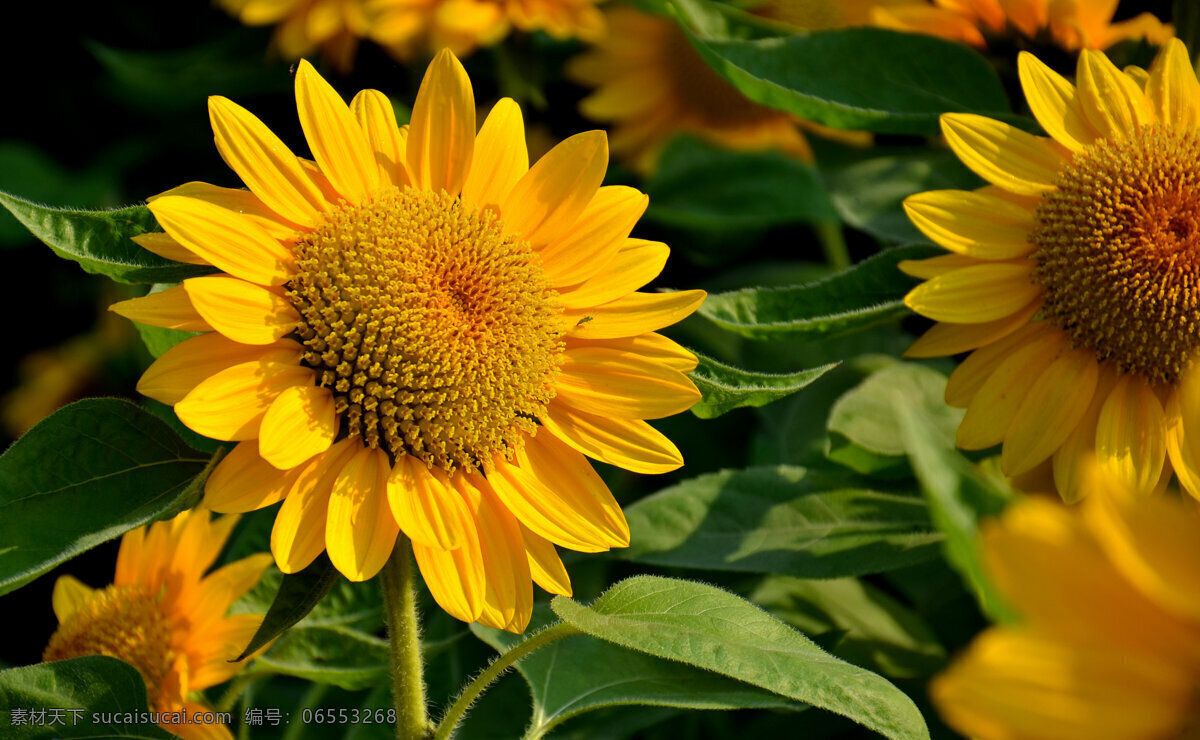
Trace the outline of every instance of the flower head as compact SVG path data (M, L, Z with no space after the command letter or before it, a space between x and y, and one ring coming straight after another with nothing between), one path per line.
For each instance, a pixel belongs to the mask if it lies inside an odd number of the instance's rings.
M871 9L870 16L874 25L928 34L981 47L986 46L989 38L1012 35L1029 42L1047 38L1055 45L1069 51L1084 49L1105 49L1123 40L1142 39L1160 45L1173 37L1173 29L1148 12L1118 23L1111 22L1119 4L1114 0L931 0L884 5Z
M906 297L908 306L939 322L908 351L913 357L973 352L952 375L945 394L949 404L968 408L957 435L960 447L980 449L1003 443L1002 467L1011 476L1051 466L1055 486L1068 501L1079 498L1078 461L1093 453L1129 486L1145 492L1157 487L1173 469L1189 492L1200 496L1200 378L1194 368L1200 344L1196 330L1200 317L1200 183L1194 169L1200 150L1200 87L1183 44L1175 39L1161 53L1150 72L1116 69L1100 51L1082 52L1075 86L1026 53L1019 58L1020 77L1031 109L1050 137L1034 136L1003 123L971 114L946 114L942 119L943 132L962 162L993 184L974 191L933 191L912 196L904 204L914 224L951 254L901 266L926 281Z
M271 546L281 570L296 573L326 549L333 564L353 581L371 578L385 563L401 530L412 540L418 564L438 604L460 619L521 631L531 615L531 577L550 592L569 593L569 581L553 545L592 553L628 544L628 529L620 508L583 455L639 472L665 472L683 464L676 447L643 420L681 412L700 397L685 373L697 364L694 355L655 332L696 310L704 292L636 293L664 267L667 245L627 237L647 205L647 197L629 186L600 187L607 165L607 138L597 130L566 139L530 168L520 108L508 98L497 104L476 134L473 89L456 57L444 50L430 66L414 105L411 127L397 127L389 100L377 91L363 91L348 106L305 61L295 77L299 116L315 162L298 158L254 116L224 98L212 98L210 110L219 151L250 191L190 183L152 199L150 207L167 233L140 241L163 254L224 270L112 308L139 322L207 332L171 348L146 371L139 390L174 407L186 425L212 438L240 442L207 481L205 505L219 511L248 511L281 501Z
M151 711L165 713L206 711L189 697L191 693L225 682L239 670L242 664L229 662L243 651L262 621L262 614L225 615L232 603L254 586L270 562L270 555L256 555L228 564L206 575L228 538L238 517L224 517L211 521L207 511L191 510L168 521L129 531L121 541L113 584L103 589L91 589L69 575L60 577L54 587L53 607L60 624L45 650L43 659L50 661L101 654L123 660L138 670L145 682ZM233 736L220 725L163 725L185 739Z
M990 740L1053 738L1087 740L1148 740L1193 737L1200 720L1195 688L1200 684L1200 527L1200 515L1194 503L1171 496L1138 494L1096 469L1088 474L1089 499L1080 507L1069 509L1044 499L1031 498L1017 504L983 529L983 548L989 570L1000 591L1020 615L1019 622L986 630L931 686L931 696L946 722L968 737Z

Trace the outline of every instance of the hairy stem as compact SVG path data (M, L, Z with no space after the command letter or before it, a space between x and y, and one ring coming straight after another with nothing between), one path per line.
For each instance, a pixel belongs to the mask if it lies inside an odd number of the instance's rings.
M427 717L419 625L413 584L414 568L410 544L407 538L401 534L389 559L380 574L380 582L383 593L389 640L390 665L394 702L396 710L396 740L420 740L429 736L429 722Z

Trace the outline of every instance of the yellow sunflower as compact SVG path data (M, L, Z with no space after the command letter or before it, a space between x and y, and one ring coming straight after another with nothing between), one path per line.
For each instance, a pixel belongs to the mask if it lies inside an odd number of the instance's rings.
M607 167L607 138L599 130L571 136L530 168L520 108L508 98L497 103L476 135L473 89L457 57L445 50L430 65L415 101L411 127L398 128L386 96L367 89L349 105L304 61L295 76L299 117L316 163L298 158L254 116L225 98L211 98L210 112L219 151L249 191L191 182L150 200L151 209L167 233L140 242L175 259L211 263L224 272L113 306L114 311L142 323L207 332L171 348L146 371L138 390L173 406L185 425L212 438L239 442L207 482L206 505L219 512L248 511L281 501L271 547L283 572L296 573L326 549L333 564L352 581L371 578L387 561L400 530L412 540L418 564L435 599L454 617L520 631L531 616L531 577L549 592L570 593L569 581L553 545L591 553L627 545L628 531L621 509L583 455L638 472L660 474L683 464L675 445L644 421L685 411L700 395L685 373L697 365L694 355L656 332L695 311L704 292L636 293L662 270L670 249L664 244L627 237L647 205L647 196L628 186L600 186Z
M611 145L613 153L643 171L651 170L666 141L679 134L690 134L719 145L738 150L778 149L809 160L812 152L793 115L754 103L708 66L673 20L619 5L605 11L608 31L593 48L568 62L566 74L576 82L598 89L580 103L581 113L594 120L611 124L614 129Z
M871 9L870 16L874 25L932 35L985 48L989 37L1016 35L1030 41L1045 39L1066 50L1104 49L1126 39L1143 39L1155 44L1163 44L1174 35L1172 26L1161 22L1152 13L1146 12L1126 21L1112 23L1119 0L932 0L932 2L910 2Z
M150 711L169 714L158 723L186 740L233 738L228 729L222 724L200 724L194 715L213 711L192 698L193 693L229 680L244 664L229 662L240 654L262 622L262 614L225 615L232 603L254 586L271 560L269 554L256 555L228 564L206 575L227 540L238 517L222 517L212 521L207 511L191 510L168 521L129 531L121 541L113 584L103 589L92 589L69 575L57 579L52 599L59 626L45 650L43 660L52 661L100 654L123 660L137 669L146 683Z
M981 740L1158 740L1195 738L1200 719L1196 690L1200 683L1200 516L1194 502L1171 496L1144 496L1095 471L1087 476L1090 495L1082 506L1070 509L1045 499L1025 499L983 529L982 541L987 566L1001 593L1021 617L1016 624L992 628L978 637L947 671L931 682L931 695L945 721L964 735Z
M1200 376L1192 369L1200 341L1200 183L1195 172L1200 150L1200 87L1183 43L1173 39L1148 73L1139 69L1117 70L1101 52L1086 50L1079 56L1076 87L1027 53L1018 59L1021 81L1032 112L1051 137L1034 136L1001 122L970 114L944 114L941 126L951 147L966 165L992 184L975 191L932 191L911 196L904 205L915 226L953 254L901 265L907 272L926 280L905 298L911 309L940 322L909 349L918 358L972 352L950 377L945 400L967 410L956 436L961 447L980 450L1003 442L1002 467L1011 476L1049 466L1059 493L1070 502L1080 497L1076 472L1081 456L1093 454L1134 490L1149 491L1164 482L1173 469L1188 492L1200 496Z

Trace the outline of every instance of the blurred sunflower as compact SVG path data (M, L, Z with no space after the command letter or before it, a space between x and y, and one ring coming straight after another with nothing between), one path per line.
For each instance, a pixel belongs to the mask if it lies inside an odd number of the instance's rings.
M343 72L351 67L360 39L370 36L371 22L366 10L375 0L218 0L219 4L243 23L252 26L272 25L277 26L272 42L280 55L286 59L296 59L320 49L325 59Z
M932 35L981 47L987 46L989 37L1016 35L1030 41L1044 40L1069 51L1084 49L1105 49L1123 40L1141 39L1161 45L1174 36L1173 26L1161 22L1152 13L1146 12L1128 20L1116 23L1112 22L1119 0L933 0L891 4L870 9L870 18L874 25Z
M212 711L191 698L193 693L229 680L244 664L229 662L242 652L261 623L262 614L225 615L232 603L254 586L270 562L270 555L256 555L228 564L206 575L227 540L238 517L222 517L212 521L207 511L191 510L168 521L129 531L121 541L113 584L103 589L92 589L70 576L59 577L53 591L53 608L60 624L45 650L43 660L52 661L100 654L123 660L137 669L146 683L150 711L164 713ZM233 738L225 726L184 723L162 726L186 740Z
M1027 498L984 527L982 538L984 556L999 590L1020 615L1019 622L986 630L931 686L931 696L946 722L965 736L987 740L1164 740L1194 737L1200 721L1195 691L1200 681L1200 526L1196 503L1169 496L1144 496L1095 471L1086 476L1090 494L1083 506L1071 510L1045 499Z
M1195 165L1200 155L1200 87L1183 43L1173 39L1150 70L1118 70L1100 51L1085 51L1079 56L1076 87L1027 53L1018 59L1021 81L1032 112L1051 137L1034 136L1001 122L970 114L944 114L941 126L951 147L966 165L993 184L974 191L932 191L911 196L904 205L915 226L953 254L901 265L909 273L926 280L905 298L911 309L940 322L910 347L909 356L924 357L973 352L952 374L945 395L951 405L968 408L956 438L962 448L983 449L1003 442L1002 468L1012 476L1050 465L1057 490L1068 502L1078 499L1077 461L1093 453L1127 485L1142 492L1156 488L1173 469L1188 492L1200 497L1200 376L1192 368L1200 344L1200 184Z
M695 311L704 292L635 293L661 271L670 250L664 244L627 238L648 203L645 194L624 186L601 187L609 154L603 131L573 135L529 168L521 111L509 98L497 103L476 136L474 94L458 58L444 50L430 65L415 101L411 128L398 128L385 95L363 90L348 107L307 62L301 62L295 82L299 117L316 163L298 158L253 115L222 97L209 100L218 149L250 191L190 183L152 199L150 206L167 235L141 243L175 259L209 262L227 273L187 280L180 286L112 306L120 314L142 323L208 332L171 348L148 369L138 386L141 393L170 404L188 427L213 438L240 442L208 479L205 504L217 511L248 511L283 500L272 535L272 549L282 571L296 573L326 549L333 564L352 581L370 578L382 568L402 530L412 540L419 566L437 602L459 619L520 631L530 618L531 578L555 594L571 592L554 544L589 553L627 545L628 531L621 509L583 455L643 473L666 472L683 464L675 445L642 420L683 412L700 397L685 373L697 364L693 354L655 332Z

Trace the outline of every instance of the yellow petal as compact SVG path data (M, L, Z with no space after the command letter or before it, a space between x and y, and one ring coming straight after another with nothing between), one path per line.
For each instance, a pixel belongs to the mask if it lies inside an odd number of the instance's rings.
M239 513L257 510L282 500L296 480L299 470L282 471L264 460L259 454L257 441L252 440L240 442L220 462L206 481L203 505L210 510L222 513Z
M371 578L381 569L392 552L399 529L387 503L387 478L390 471L386 454L380 449L361 448L343 465L334 482L329 501L326 534L326 549L333 565L351 581L362 581Z
M202 182L192 181L146 199L150 204L161 198L177 196L200 200L225 210L233 212L253 222L267 232L273 238L282 242L296 238L302 227L283 218L270 209L252 192L248 190L222 187Z
M1195 498L1200 499L1200 366L1195 365L1181 375L1165 409L1167 429L1166 443L1171 464L1182 487Z
M639 336L602 340L588 340L568 339L566 343L567 350L577 347L603 347L624 352L637 354L665 365L683 373L687 373L695 369L698 363L698 357L686 348L661 334L650 332Z
M1163 467L1165 455L1165 412L1152 388L1139 377L1125 375L1110 393L1101 410L1096 433L1096 448L1097 458L1107 471L1125 485L1140 493L1148 493L1156 487Z
M552 491L528 471L498 459L495 468L487 474L487 482L507 511L522 523L549 540L564 547L581 552L599 552L609 550L612 546L604 536L595 532L592 526L581 526L576 517L572 516L560 492Z
M1011 334L1028 323L1041 305L1037 302L1033 302L1024 309L1010 316L990 322L971 324L938 323L927 331L904 352L904 357L922 358L954 355L991 344Z
M208 276L185 280L182 285L196 310L212 328L235 342L261 345L270 344L290 333L300 322L300 316L286 298L263 287L228 276Z
M209 332L183 341L170 348L151 364L138 381L137 388L139 393L169 405L174 405L203 380L231 366L252 361L268 361L299 364L304 349L288 338L269 345L248 345L234 342L215 332Z
M1034 341L1048 331L1044 322L1032 322L1005 337L972 352L950 375L944 396L947 403L952 406L964 408L968 405L971 399L999 364L1014 351L1027 343Z
M1095 453L1096 430L1101 409L1118 379L1118 372L1108 364L1101 366L1098 380L1087 411L1054 455L1052 467L1055 489L1066 504L1075 504L1088 494L1083 485L1084 466L1096 466Z
M148 251L169 260L188 264L205 265L210 263L184 247L177 241L166 233L158 232L149 232L131 237L132 241Z
M387 482L387 494L392 513L401 530L415 543L443 550L453 550L465 546L470 515L459 493L451 485L445 473L439 468L431 468L411 455L405 455L397 461Z
M607 139L602 131L590 131L573 136L560 143L538 161L512 188L501 204L501 212L507 232L516 235L537 249L568 234L600 188L608 163Z
M498 208L515 184L529 169L528 155L524 125L520 106L509 98L503 98L494 106L481 127L475 142L473 158L462 188L462 200L465 205L477 209L492 206Z
M555 515L565 523L575 520L572 527L575 532L589 530L588 540L616 547L628 547L629 531L623 512L606 485L585 457L551 434L540 434L527 439L524 447L517 452L516 465L553 492L557 500L545 501L558 510Z
M1080 151L1095 140L1096 133L1087 120L1074 85L1028 52L1022 51L1018 58L1019 75L1025 96L1034 115L1047 133L1059 143L1074 152Z
M336 444L325 453L311 460L299 468L294 482L277 514L271 536L271 550L281 571L285 573L296 573L308 566L325 548L325 534L329 499L334 481L348 458L362 447L357 440L347 439Z
M1159 120L1180 130L1194 130L1200 126L1200 84L1186 48L1181 40L1172 38L1163 49L1151 69L1146 89L1147 97Z
M553 544L521 525L521 533L525 544L531 576L538 585L549 593L570 597L572 593L569 576Z
M1060 334L1047 333L1037 340L1019 348L998 365L972 398L957 432L957 445L965 449L984 449L999 443L1005 439L1008 429L1030 386L1052 362L1066 343Z
M52 597L52 605L54 613L60 624L64 623L77 609L83 605L95 594L96 590L87 586L71 575L62 575L55 582Z
M214 328L206 321L196 309L182 285L178 285L145 296L118 302L109 306L109 310L133 321L146 325L188 331L210 331Z
M412 541L413 553L426 585L437 604L450 615L464 622L477 621L483 607L486 589L483 554L473 521L466 521L462 547L452 550L426 546Z
M592 277L575 288L560 291L559 303L569 309L579 309L611 302L630 294L653 280L662 270L671 252L665 243L628 238L619 252Z
M626 418L649 419L672 415L688 409L700 399L700 393L687 376L665 365L637 354L601 347L580 347L563 352L560 359L561 373L555 381L558 398L571 407L589 413Z
M372 150L364 133L337 92L320 76L308 61L301 59L295 77L295 90L299 119L314 158L337 191L351 203L356 203L379 188L379 169Z
M220 440L237 441L254 438L258 435L259 423L275 398L287 388L312 382L313 374L311 369L296 364L265 361L252 361L233 366L219 372L200 383L174 406L181 421L198 433Z
M539 253L545 274L553 286L571 286L587 280L598 273L616 256L648 205L648 197L636 189L625 186L606 186L599 189L567 233L547 244Z
M472 162L476 131L474 98L470 80L458 59L447 49L443 49L431 63L426 72L414 103L406 147L408 171L415 187L436 192L443 189L452 196L458 195Z
M329 389L316 386L295 386L284 391L274 400L262 420L259 435L259 451L262 458L280 470L288 470L327 450L332 444L338 432L339 424L335 411L333 394Z
M294 154L257 118L240 106L222 96L209 97L209 112L217 146L223 159L266 206L284 218L298 225L310 227L316 224L327 204L320 191L305 174Z
M379 184L401 186L407 184L407 174L405 168L405 143L396 120L394 108L389 98L379 91L367 89L359 92L351 101L350 109L355 119L365 134L379 169Z
M1084 416L1092 400L1100 371L1094 352L1082 349L1066 349L1032 384L1027 385L1026 395L1015 415L1005 437L1002 455L1002 467L1006 475L1016 475L1026 472L1050 457L1063 443Z
M635 336L660 329L678 322L690 315L700 306L706 296L705 290L687 290L665 293L647 293L637 292L602 305L584 309L565 311L563 315L564 324L568 327L567 334L571 337L582 339L609 339Z
M1010 316L1022 310L1040 295L1041 288L1031 280L1032 262L1026 261L1018 264L1000 263L968 267L935 277L914 288L905 298L905 304L918 313L936 320L957 323L980 323L993 321Z
M957 254L989 260L1006 260L1024 256L1034 249L1027 238L1037 224L1034 214L1030 211L1003 199L977 192L950 190L941 190L916 194L905 199L904 208L913 224L935 243Z
M973 114L946 113L941 116L942 130L950 146L964 164L985 179L1011 192L1026 195L1037 195L1055 189L1053 184L1063 160L1050 139L1033 136L1007 124Z
M918 260L901 260L896 267L905 274L925 281L969 267L977 267L995 264L993 262L963 255L950 253Z
M1085 49L1079 56L1077 67L1078 90L1084 113L1091 124L1105 138L1123 138L1154 122L1154 113L1143 92L1131 78L1116 68L1103 53L1097 50Z
M497 498L492 486L480 476L458 474L452 479L472 511L479 537L485 570L485 596L478 620L485 625L514 632L523 631L531 615L533 598L528 561L518 522Z
M638 473L658 474L672 471L682 467L684 460L677 447L666 437L644 421L612 418L581 412L553 401L547 408L547 412L540 420L548 431L578 451L597 460Z
M294 268L292 253L254 222L237 214L198 199L175 196L168 196L153 200L148 207L162 227L185 248L226 272L245 280L263 285L280 285L288 280Z

